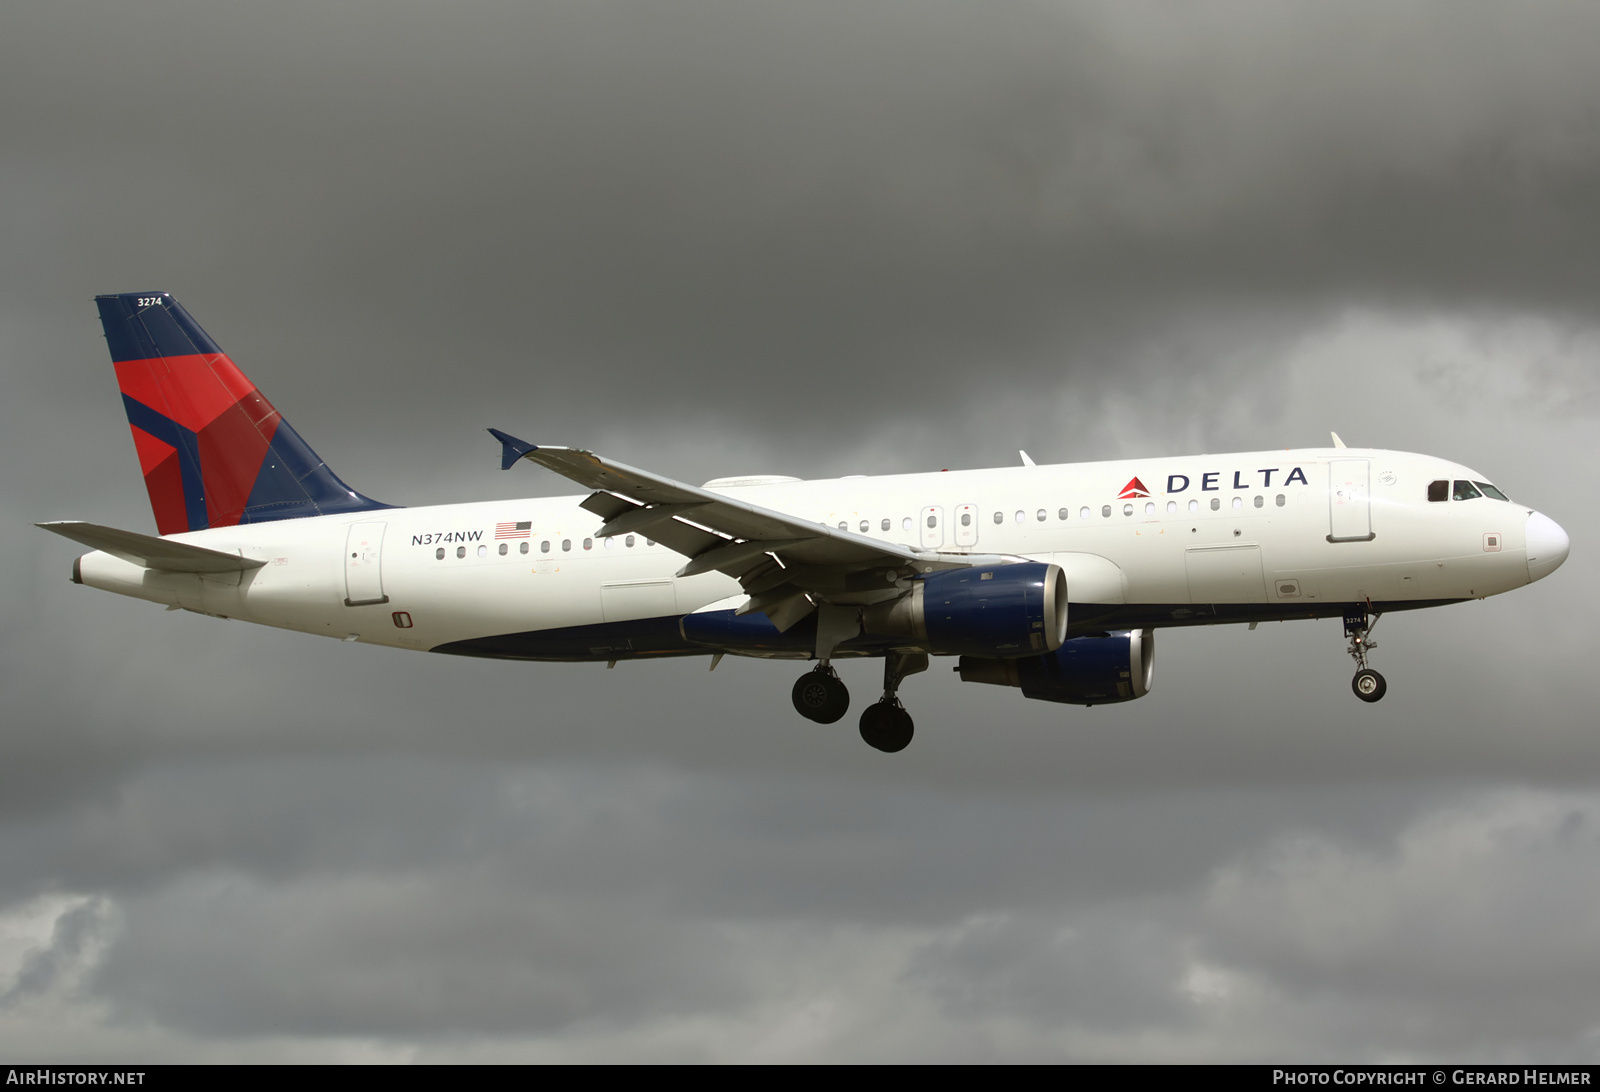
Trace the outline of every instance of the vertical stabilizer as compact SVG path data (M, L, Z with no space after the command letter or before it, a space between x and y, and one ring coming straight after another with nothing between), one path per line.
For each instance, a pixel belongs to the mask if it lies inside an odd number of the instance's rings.
M354 492L326 465L169 293L127 293L95 297L158 528L161 535L208 528L391 507Z

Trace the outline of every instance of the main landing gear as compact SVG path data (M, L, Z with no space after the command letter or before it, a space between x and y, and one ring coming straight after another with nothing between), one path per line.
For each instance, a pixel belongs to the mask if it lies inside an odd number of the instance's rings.
M1355 661L1358 669L1352 681L1352 688L1357 697L1368 703L1376 702L1383 698L1387 688L1386 681L1380 673L1369 668L1367 662L1367 654L1378 646L1368 638L1381 614L1373 614L1369 621L1368 604L1358 604L1346 609L1344 616L1344 631L1350 642L1347 652Z
M860 719L860 733L863 740L876 749L891 753L902 750L913 740L914 722L897 697L898 687L906 676L927 670L928 655L918 652L904 653L892 652L885 655L883 697L864 711ZM830 665L823 663L797 680L792 692L793 705L800 714L817 723L833 723L842 718L849 705L849 692Z
M834 723L843 717L849 706L849 692L830 665L823 663L797 680L792 690L792 699L796 711L806 718L818 723Z
M876 749L890 753L898 752L908 746L914 736L914 722L897 697L898 687L906 676L927 670L928 655L918 652L907 653L892 652L885 654L884 677L884 693L880 700L862 713L859 728L862 739Z

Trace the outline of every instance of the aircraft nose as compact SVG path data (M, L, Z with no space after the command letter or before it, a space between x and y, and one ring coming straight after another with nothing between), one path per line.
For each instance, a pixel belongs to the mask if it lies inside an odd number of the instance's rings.
M1569 553L1570 541L1565 531L1550 518L1538 512L1531 512L1528 518L1525 530L1527 560L1530 582L1539 580L1553 572L1563 564Z

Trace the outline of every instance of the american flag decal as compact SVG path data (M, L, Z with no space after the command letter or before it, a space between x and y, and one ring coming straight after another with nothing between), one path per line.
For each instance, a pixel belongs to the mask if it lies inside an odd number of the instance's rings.
M495 540L508 539L525 539L531 537L531 521L523 521L521 522L506 522L496 523Z

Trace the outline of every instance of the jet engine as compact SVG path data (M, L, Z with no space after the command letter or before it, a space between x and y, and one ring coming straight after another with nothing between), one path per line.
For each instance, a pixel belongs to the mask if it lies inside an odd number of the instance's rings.
M893 601L869 606L862 615L866 634L905 637L931 652L993 658L1029 657L1058 650L1065 639L1068 619L1067 582L1059 565L1033 562L939 571L915 581L909 594Z
M1144 696L1152 685L1154 630L1133 630L1073 638L1048 654L1023 658L1001 659L962 655L957 668L961 680L1019 687L1027 698L1088 706L1128 701Z

